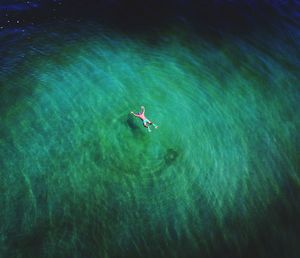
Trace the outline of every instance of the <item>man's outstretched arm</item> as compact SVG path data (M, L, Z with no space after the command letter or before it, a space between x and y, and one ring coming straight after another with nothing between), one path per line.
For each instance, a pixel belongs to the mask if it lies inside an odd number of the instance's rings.
M145 107L143 106L141 106L141 113L145 113Z
M134 116L138 116L138 115L131 111L130 113L134 115Z

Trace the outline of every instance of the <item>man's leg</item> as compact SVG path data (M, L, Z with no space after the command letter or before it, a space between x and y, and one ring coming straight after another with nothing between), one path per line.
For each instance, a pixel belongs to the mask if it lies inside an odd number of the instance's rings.
M146 127L148 130L148 132L151 132L151 130L149 126L147 126L147 123L143 123L144 127Z
M158 127L158 126L150 121L149 124L154 126L156 130Z

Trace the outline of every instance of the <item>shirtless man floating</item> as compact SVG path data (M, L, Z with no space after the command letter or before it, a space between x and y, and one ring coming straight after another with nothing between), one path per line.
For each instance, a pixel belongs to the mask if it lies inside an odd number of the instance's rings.
M142 120L143 124L143 126L147 128L150 133L151 131L151 130L149 126L148 127L147 122L149 125L153 125L157 130L158 126L150 121L150 120L145 117L144 112L145 114L145 110L144 106L141 106L141 112L140 112L137 114L135 114L135 113L131 111L131 115L132 114L137 117L138 117Z

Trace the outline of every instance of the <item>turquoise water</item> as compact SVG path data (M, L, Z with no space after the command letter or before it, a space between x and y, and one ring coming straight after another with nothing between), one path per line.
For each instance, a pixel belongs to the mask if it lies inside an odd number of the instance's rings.
M297 244L297 223L300 210L298 201L300 180L299 175L299 49L293 40L274 39L277 33L236 36L232 35L211 39L200 37L183 28L162 31L151 37L136 37L114 33L89 23L87 31L49 27L47 35L37 32L29 43L19 43L18 47L25 57L12 68L2 72L0 83L4 86L1 97L1 134L0 145L1 183L0 209L1 227L0 250L3 257L216 257L222 255L246 257L250 251L257 257L295 257L300 253ZM149 133L140 120L130 115L130 111L139 112L141 104L145 106L147 118L160 126Z

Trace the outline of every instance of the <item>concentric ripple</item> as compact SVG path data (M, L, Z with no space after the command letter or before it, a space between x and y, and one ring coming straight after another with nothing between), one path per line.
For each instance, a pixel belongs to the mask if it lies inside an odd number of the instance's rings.
M300 100L298 67L293 56L288 56L294 44L289 44L279 49L266 38L257 38L258 47L248 38L226 38L216 44L200 38L189 41L188 34L178 30L174 33L165 33L157 45L152 45L146 40L112 34L89 25L90 32L71 33L57 29L55 34L41 35L37 33L33 45L38 51L16 68L19 72L9 74L0 81L9 89L0 99L11 99L1 118L0 163L2 167L0 188L4 194L0 197L2 221L0 247L6 257L22 257L26 243L26 255L35 254L46 257L185 257L183 253L191 256L201 249L205 258L216 255L223 244L240 251L257 234L259 222L269 223L270 208L277 200L285 202L287 186L294 182L294 188L299 187L299 163L296 154L299 147L299 106ZM139 120L130 115L130 111L138 112L142 104L146 107L146 116L160 127L148 133ZM14 95L13 87L18 88L19 96ZM61 37L67 33L68 40L63 42ZM240 225L237 229L233 221Z

